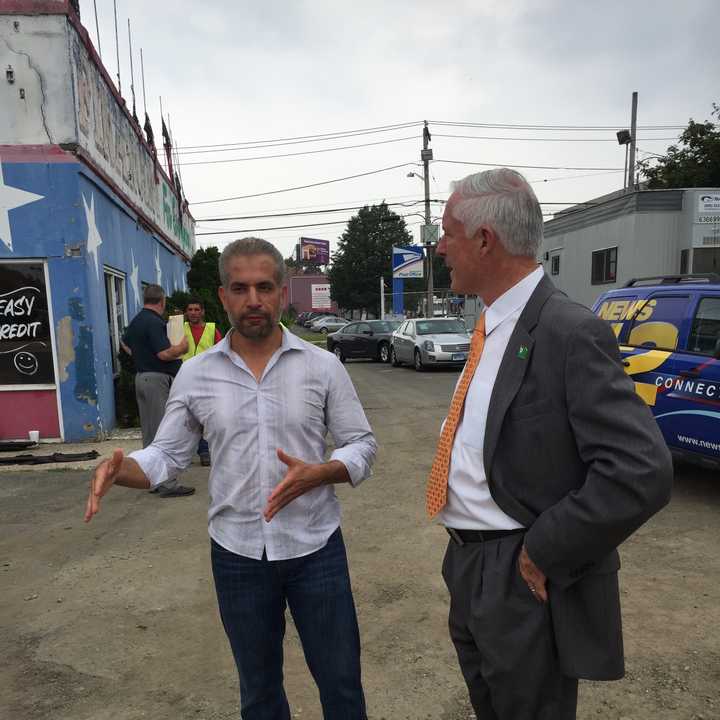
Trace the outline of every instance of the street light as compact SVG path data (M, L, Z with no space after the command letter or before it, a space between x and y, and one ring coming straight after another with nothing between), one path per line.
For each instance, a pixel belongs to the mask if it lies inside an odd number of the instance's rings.
M423 181L423 183L425 179L422 174L411 171L407 173L407 178L413 177L417 177Z
M628 155L628 147L632 140L632 137L630 131L626 129L617 131L616 135L619 145L625 145L626 151L625 159L624 176L624 189L627 189Z

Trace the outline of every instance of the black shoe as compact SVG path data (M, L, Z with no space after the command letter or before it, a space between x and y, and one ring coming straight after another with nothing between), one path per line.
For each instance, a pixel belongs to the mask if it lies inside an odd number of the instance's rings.
M159 491L159 497L166 498L188 496L195 494L195 488L180 485L174 486L176 487L166 489L164 488Z
M147 491L151 494L155 494L159 493L160 489L160 487L159 486Z
M200 456L201 465L205 467L207 467L211 466L211 458L209 453L201 453Z

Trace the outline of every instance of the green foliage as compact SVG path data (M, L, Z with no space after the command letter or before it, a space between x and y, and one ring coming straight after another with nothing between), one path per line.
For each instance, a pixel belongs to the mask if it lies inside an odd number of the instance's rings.
M191 266L187 275L188 293L178 291L168 298L168 310L172 305L176 310L183 311L188 299L192 296L197 296L202 300L205 306L205 317L206 321L215 323L223 336L229 328L229 322L218 296L218 289L220 285L219 268L220 251L214 246L198 249L191 260Z
M392 284L392 245L410 245L413 238L406 228L404 219L387 208L386 203L378 205L366 206L348 221L348 226L338 242L338 248L332 257L332 263L327 273L331 286L331 296L342 309L365 309L377 315L379 311L379 279L381 275L389 288Z
M688 126L681 135L679 145L671 145L663 157L643 160L638 163L641 172L648 182L648 187L652 189L689 187L720 187L720 127L712 122L696 123L691 119ZM720 119L720 106L713 104L712 114Z

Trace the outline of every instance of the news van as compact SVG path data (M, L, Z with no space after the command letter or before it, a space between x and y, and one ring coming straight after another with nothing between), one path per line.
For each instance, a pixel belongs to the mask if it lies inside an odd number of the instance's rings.
M668 445L676 459L685 460L720 469L720 274L694 274L632 279L625 287L608 291L600 296L593 307L595 314L609 322L618 340L625 370L635 382L636 391L649 405Z

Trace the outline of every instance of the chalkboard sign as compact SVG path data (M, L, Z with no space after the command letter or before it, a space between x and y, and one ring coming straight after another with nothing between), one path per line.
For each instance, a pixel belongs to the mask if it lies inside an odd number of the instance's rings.
M46 285L43 265L39 263L0 263L0 385L20 385L51 384L55 382Z

